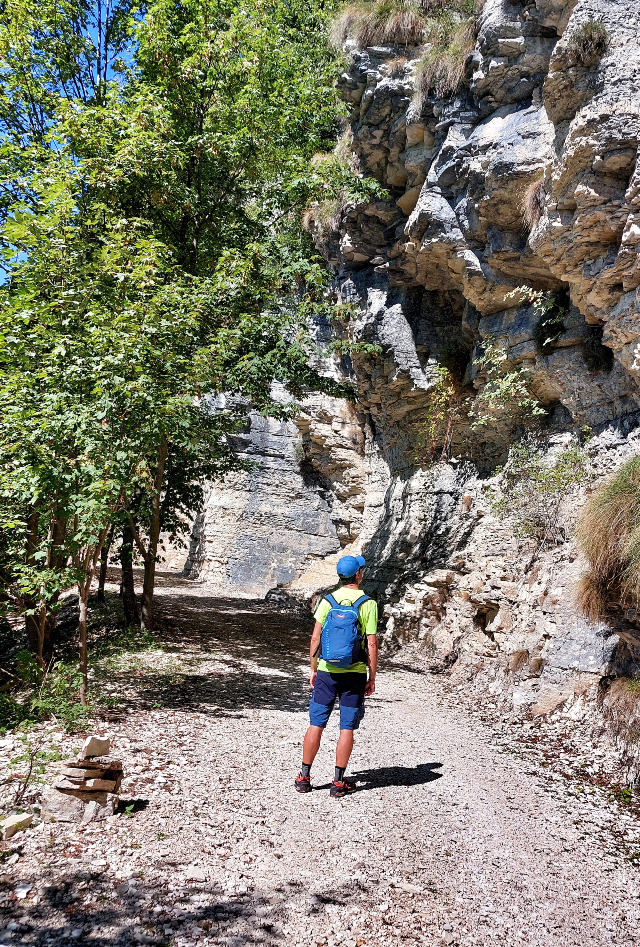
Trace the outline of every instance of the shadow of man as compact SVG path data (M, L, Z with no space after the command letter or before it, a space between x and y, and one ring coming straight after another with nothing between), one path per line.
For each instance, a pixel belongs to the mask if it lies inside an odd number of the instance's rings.
M417 764L413 767L395 766L383 767L355 772L353 778L358 781L357 791L362 791L389 786L407 787L425 784L441 778L443 774L436 771L444 765L438 762Z

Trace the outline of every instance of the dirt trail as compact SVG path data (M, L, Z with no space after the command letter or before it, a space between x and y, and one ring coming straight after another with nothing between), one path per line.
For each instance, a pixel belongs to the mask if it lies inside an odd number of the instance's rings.
M269 610L264 604L211 598L203 588L165 576L158 593L163 628L157 650L142 653L121 683L122 705L111 728L127 774L123 796L134 817L117 816L96 827L57 826L27 835L9 885L33 882L38 900L10 901L15 927L0 943L128 943L329 945L461 944L599 945L640 941L640 876L633 864L603 854L601 836L584 830L585 808L557 788L550 794L543 774L526 774L517 758L493 745L490 731L443 697L435 678L382 660L377 692L369 701L349 772L359 781L359 792L339 802L329 798L337 724L332 720L311 776L316 791L299 797L292 787L299 764L308 697L304 657L309 631L307 622ZM591 822L607 815L590 804Z

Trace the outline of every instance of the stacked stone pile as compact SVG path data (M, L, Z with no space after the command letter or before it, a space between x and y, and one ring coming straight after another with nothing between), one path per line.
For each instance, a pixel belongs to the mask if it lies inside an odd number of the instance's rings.
M43 794L43 817L45 821L62 821L85 822L100 820L112 815L118 803L118 795L123 775L122 762L110 756L110 739L98 736L89 736L86 741L76 761L66 761L53 787Z

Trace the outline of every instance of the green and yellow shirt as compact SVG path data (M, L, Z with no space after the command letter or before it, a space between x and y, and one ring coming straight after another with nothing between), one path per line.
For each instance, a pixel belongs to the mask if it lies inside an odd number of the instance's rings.
M378 610L376 601L370 599L359 608L359 623L363 638L377 633ZM367 673L367 665L363 662L357 662L347 667L337 667L320 658L318 662L318 670L334 673L341 673L354 672ZM365 593L359 589L341 587L331 593L339 604L352 604ZM314 614L314 619L322 626L331 608L330 604L324 597L318 605Z

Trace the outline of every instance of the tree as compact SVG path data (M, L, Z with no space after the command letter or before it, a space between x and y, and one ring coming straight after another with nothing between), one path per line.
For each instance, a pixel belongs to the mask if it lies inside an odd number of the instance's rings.
M213 409L211 394L233 392L262 412L289 417L296 404L276 404L270 395L274 379L285 382L294 400L310 388L340 391L310 367L311 346L304 326L311 309L323 305L324 270L297 222L302 206L335 190L332 166L310 167L309 158L333 138L337 107L329 79L333 57L317 38L331 4L248 0L239 3L157 0L141 15L132 3L104 7L73 1L63 6L14 0L0 28L0 127L1 259L8 278L0 289L0 453L1 541L9 544L9 560L2 574L9 599L33 624L32 644L43 664L49 661L59 592L75 581L81 604L81 662L86 682L86 608L88 593L110 527L129 529L145 561L144 624L152 624L153 586L160 528L174 528L199 499L198 481L240 466L229 440L241 418L237 411Z

